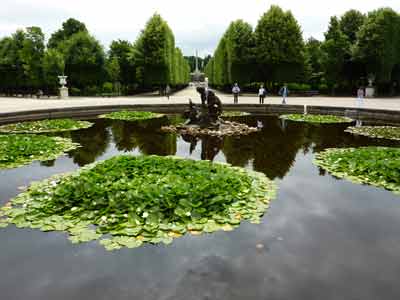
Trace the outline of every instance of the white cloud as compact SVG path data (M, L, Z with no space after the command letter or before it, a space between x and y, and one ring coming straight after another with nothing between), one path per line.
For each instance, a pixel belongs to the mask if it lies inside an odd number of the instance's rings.
M169 24L175 34L177 45L183 49L184 53L190 55L197 48L202 55L213 51L219 39L231 21L241 18L255 26L261 15L273 4L279 5L285 9L290 9L301 25L305 37L314 36L321 39L329 21L330 16L343 14L347 10L354 8L366 12L386 5L400 12L400 0L366 0L362 1L350 0L323 1L309 0L298 1L288 0L267 1L263 0L204 0L200 1L186 0L147 0L143 1L121 0L57 0L2 0L2 9L0 13L0 36L8 35L19 28L33 25L42 27L47 36L60 27L62 22L69 17L73 17L85 23L89 29L106 47L111 40L120 38L134 41L146 22L154 12L158 12Z

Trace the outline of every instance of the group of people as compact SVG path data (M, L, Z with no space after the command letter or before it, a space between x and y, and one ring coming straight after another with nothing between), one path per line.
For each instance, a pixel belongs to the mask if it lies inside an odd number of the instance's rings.
M358 107L362 107L364 100L365 95L365 91L363 87L359 87L357 91L357 105ZM289 90L286 84L279 90L279 95L282 96L282 104L287 104L287 98L289 94ZM268 93L266 88L262 85L261 84L258 92L259 100L259 104L264 104L264 100ZM235 83L232 89L232 91L234 98L234 104L237 104L240 92L240 89L237 83Z
M258 92L259 100L259 104L264 104L264 100L268 93L266 88L262 85L261 85ZM282 97L282 104L286 104L286 98L288 97L289 93L289 91L287 85L285 85L280 89L279 93ZM232 89L232 91L234 98L234 104L237 104L240 92L240 89L237 83L235 83Z

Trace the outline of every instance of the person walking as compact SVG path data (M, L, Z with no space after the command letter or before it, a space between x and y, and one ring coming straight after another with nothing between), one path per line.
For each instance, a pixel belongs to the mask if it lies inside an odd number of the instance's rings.
M259 104L264 104L264 100L267 93L266 94L266 89L262 86L264 85L261 85L258 93L259 97Z
M240 91L240 89L237 83L235 83L232 89L232 91L234 98L234 104L238 104L238 98Z
M166 96L169 101L171 90L170 86L167 84L165 91Z
M288 98L289 91L286 84L280 89L279 94L280 95L282 96L282 104L287 104L286 101L287 96Z
M357 105L358 107L362 107L365 94L364 92L364 88L363 87L359 87L359 89L357 91Z

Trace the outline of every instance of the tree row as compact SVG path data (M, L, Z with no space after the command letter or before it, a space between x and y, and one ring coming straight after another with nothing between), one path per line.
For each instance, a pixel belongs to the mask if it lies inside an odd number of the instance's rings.
M0 39L0 93L11 95L20 94L34 94L40 89L47 94L58 94L58 75L65 74L68 78L68 85L73 95L124 94L129 94L145 90L151 90L169 85L174 88L186 85L189 81L190 68L180 49L175 46L175 38L167 23L156 13L147 23L144 29L134 43L123 40L117 40L112 42L107 53L103 48L101 44L91 35L84 24L74 19L69 19L62 24L62 28L52 34L46 46L45 37L40 27L29 27L24 30L18 30L11 36Z
M367 86L369 78L373 80L380 94L392 94L400 92L399 86L400 80L400 15L388 7L373 11L365 15L355 10L350 10L340 17L332 17L323 42L312 38L306 41L303 40L301 28L290 11L285 11L276 5L272 7L262 16L254 30L251 25L241 20L232 22L219 42L212 58L206 66L205 71L211 84L220 88L227 88L236 82L248 88L254 88L263 82L270 90L275 90L284 83L289 83L289 89L296 90L319 90L323 92L348 94L353 93L360 86Z

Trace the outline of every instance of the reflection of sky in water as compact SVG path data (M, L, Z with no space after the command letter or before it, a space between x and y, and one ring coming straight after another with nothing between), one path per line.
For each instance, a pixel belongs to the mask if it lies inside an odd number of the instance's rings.
M275 180L279 186L278 195L260 225L244 224L231 233L220 232L197 237L187 236L175 240L171 246L148 245L132 250L127 249L109 253L95 242L73 246L62 233L48 233L11 227L0 231L0 299L183 299L397 299L400 295L400 288L397 283L400 273L400 217L399 197L389 192L373 187L357 185L344 180L338 180L329 175L320 176L321 171L312 162L314 151L336 146L399 145L343 133L343 126L309 126L287 122L284 129L277 119L271 117L262 119L265 126L262 132L250 137L198 140L191 153L191 144L181 138L157 132L150 123L144 126L100 120L94 128L72 134L72 139L81 143L83 147L47 166L37 163L17 169L0 171L0 204L18 193L17 188L35 180L40 180L54 174L70 171L81 165L108 158L120 153L175 155L197 159L204 157L262 171ZM254 126L258 118L241 119ZM257 249L256 244L264 244L264 249Z

